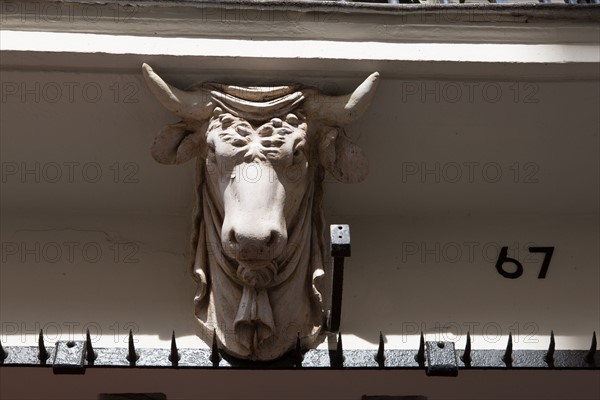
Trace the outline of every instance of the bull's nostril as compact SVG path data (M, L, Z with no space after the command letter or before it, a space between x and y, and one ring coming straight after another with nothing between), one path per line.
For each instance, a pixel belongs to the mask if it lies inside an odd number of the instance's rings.
M235 244L237 244L238 243L235 232L234 230L230 230L229 233L229 239L230 243Z

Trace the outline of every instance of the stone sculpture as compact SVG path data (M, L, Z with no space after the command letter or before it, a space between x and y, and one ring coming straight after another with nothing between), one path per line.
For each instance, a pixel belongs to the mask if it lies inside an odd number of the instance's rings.
M314 347L323 324L323 308L319 281L323 274L323 219L321 214L322 182L325 169L341 182L351 183L363 181L368 172L368 163L363 151L346 137L342 126L358 118L368 107L375 93L379 75L373 72L351 95L329 96L314 88L297 85L273 87L242 87L210 83L204 83L182 91L164 81L145 63L143 73L147 85L163 106L183 119L179 122L165 127L157 136L151 150L152 156L162 164L180 164L196 157L196 208L194 214L192 240L192 269L197 285L195 312L206 341L215 333L222 349L235 357L254 360L274 360L294 348L298 332L304 349Z

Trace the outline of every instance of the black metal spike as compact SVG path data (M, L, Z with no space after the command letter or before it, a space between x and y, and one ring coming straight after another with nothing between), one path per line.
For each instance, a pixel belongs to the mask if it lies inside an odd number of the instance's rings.
M86 361L87 361L89 365L93 365L97 357L97 355L93 348L89 330L88 328L86 331L86 340L85 344L86 354Z
M300 332L298 332L297 335L295 348L294 352L295 366L297 367L301 367L302 365L303 358L303 354L301 342Z
M385 350L384 337L381 331L380 330L379 340L379 344L377 353L375 357L376 362L378 363L380 367L384 367L385 363Z
M420 342L418 351L414 358L416 362L420 365L424 364L425 362L425 341L423 332L421 332L420 338Z
M336 353L343 361L343 352L342 335L340 331L338 334L338 336L336 348Z
M509 333L508 341L507 344L505 352L502 358L502 360L507 366L511 366L513 361L512 355L513 351L513 346L512 333Z
M468 366L471 362L472 361L471 356L471 343L470 332L467 332L467 336L466 340L465 349L462 356L460 357L464 364Z
M38 341L38 359L40 360L40 364L44 365L46 364L46 360L50 357L49 353L48 353L44 343L43 332L43 330L40 330Z
M133 334L131 330L130 330L129 334L128 347L128 354L126 358L129 362L131 367L135 367L136 363L139 358L139 356L135 349Z
M554 362L555 344L555 340L553 331L551 331L550 341L549 345L548 350L544 358L544 361L550 365L552 365Z
M174 329L172 333L172 334L170 354L168 358L170 362L171 362L173 366L178 366L178 363L180 359L180 355L179 355L176 343L175 333Z
M343 368L344 362L343 347L342 336L341 332L338 332L337 342L336 345L336 349L331 360L331 366L334 368Z
M587 363L592 364L596 363L595 362L595 356L597 345L596 334L595 330L593 333L591 345L589 352L586 355L584 359Z
M5 359L8 357L8 353L3 347L1 341L0 344L0 365L2 365L3 364Z
M213 332L213 337L212 341L211 354L209 358L212 363L213 363L213 367L218 367L221 360L221 357L219 353L218 343L217 338L216 329L214 329Z

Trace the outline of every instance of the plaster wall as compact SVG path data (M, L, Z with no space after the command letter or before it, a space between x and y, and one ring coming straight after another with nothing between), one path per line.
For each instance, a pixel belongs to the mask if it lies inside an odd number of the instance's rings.
M371 174L364 183L346 186L326 177L326 222L351 224L353 254L346 267L342 327L345 347L375 348L379 330L385 332L389 348L416 348L421 329L429 340L451 340L463 347L467 330L473 334L473 348L502 348L510 331L517 349L546 348L550 329L555 331L558 349L587 348L591 331L599 331L598 256L598 82L489 81L383 79L376 100L366 115L346 132L370 155ZM2 254L1 305L3 345L35 345L38 329L44 328L48 342L80 337L89 327L98 346L125 346L128 330L132 328L141 347L167 347L172 329L176 331L180 347L205 346L197 334L192 308L194 285L188 271L188 238L192 203L193 164L170 167L153 162L148 149L154 135L164 124L176 121L148 94L139 74L55 73L35 71L2 71L2 84L16 83L19 93L7 94L2 106ZM510 246L512 255L524 262L525 273L517 280L503 278L494 267L501 246ZM546 280L537 279L542 256L528 254L527 247L535 245L556 246ZM350 88L354 80L320 80L314 85ZM65 91L55 103L52 90L73 86L73 102ZM197 73L189 83L216 78ZM401 393L424 393L415 388ZM3 369L5 378L16 372Z

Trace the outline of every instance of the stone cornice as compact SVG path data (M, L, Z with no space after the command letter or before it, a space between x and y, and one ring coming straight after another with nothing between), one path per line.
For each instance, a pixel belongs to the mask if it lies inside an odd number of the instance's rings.
M2 29L128 35L227 38L315 40L462 43L598 43L600 39L600 7L593 5L540 4L498 5L494 4L418 5L323 2L315 1L243 1L237 0L198 2L192 1L59 1L16 0L3 2L1 8Z
M356 78L375 70L387 78L400 77L420 77L485 79L599 79L600 7L593 5L404 5L322 2L239 1L205 2L129 1L49 1L18 0L2 2L0 46L2 53L0 65L3 69L127 71L136 72L144 61L180 74L201 72L216 77L226 74L237 74L250 78L267 74L275 79L277 75L303 77L337 75ZM489 68L492 64L503 68Z

